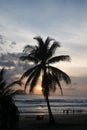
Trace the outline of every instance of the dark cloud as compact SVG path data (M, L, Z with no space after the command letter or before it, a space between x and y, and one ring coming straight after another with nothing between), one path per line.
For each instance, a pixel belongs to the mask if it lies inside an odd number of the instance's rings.
M18 80L18 77L19 79L24 72L25 71L33 66L31 65L29 65L27 61L25 62L20 61L20 56L24 55L22 54L24 53L8 53L6 54L2 54L0 57L0 68L1 68L5 67L6 71L5 76L5 78L7 81L9 83L15 80Z
M0 57L0 66L10 67L14 67L18 64L19 60L19 58L21 55L21 53L8 53L6 54L2 54Z
M0 61L0 66L9 67L15 67L15 63L12 61L9 60L7 61L2 62L4 61Z
M11 44L9 45L12 49L16 44L16 42L11 42Z
M13 42L10 44L15 45L16 45L16 42Z

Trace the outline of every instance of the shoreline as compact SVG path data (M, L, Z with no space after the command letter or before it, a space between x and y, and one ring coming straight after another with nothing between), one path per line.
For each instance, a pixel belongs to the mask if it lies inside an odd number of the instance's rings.
M61 115L57 114L58 115L54 115L54 116L56 123L53 125L49 124L49 119L48 115L44 115L43 119L37 119L38 114L37 116L35 115L21 115L19 120L19 124L17 128L15 129L18 130L28 130L30 129L35 130L41 128L39 129L48 130L54 130L58 129L65 130L65 126L66 128L66 130L68 129L70 130L75 127L76 130L78 128L80 130L87 130L87 114L71 115L72 114L68 115L62 114Z

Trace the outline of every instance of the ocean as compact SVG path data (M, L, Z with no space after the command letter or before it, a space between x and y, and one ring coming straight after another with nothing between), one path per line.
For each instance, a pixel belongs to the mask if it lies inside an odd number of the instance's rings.
M51 109L53 114L65 114L67 111L68 109L69 114L87 114L87 98L83 97L66 96L55 96L57 95L53 96L55 95L49 97L49 98ZM39 115L37 114L47 115L48 113L47 105L46 103L43 95L37 95L27 94L25 95L17 95L15 98L15 103L17 106L20 112L20 115Z

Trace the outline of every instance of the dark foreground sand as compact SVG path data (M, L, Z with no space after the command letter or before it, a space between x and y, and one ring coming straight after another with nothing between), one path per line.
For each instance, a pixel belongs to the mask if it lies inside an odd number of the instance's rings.
M30 115L24 116L20 116L20 119L18 127L17 126L16 130L39 130L37 129L44 130L87 130L87 116L85 113L84 115L80 114L81 115L56 115L54 116L56 121L56 123L54 125L50 124L49 123L48 117L46 114L43 119L39 119L35 118L38 116L33 115L35 116L28 116Z

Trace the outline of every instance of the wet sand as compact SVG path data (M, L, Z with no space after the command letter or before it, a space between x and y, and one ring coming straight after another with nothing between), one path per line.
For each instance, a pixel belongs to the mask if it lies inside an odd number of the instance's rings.
M82 115L84 114L75 115L77 114L73 115L66 115L62 114L60 115L54 115L54 117L56 121L56 123L54 124L49 124L49 120L48 115L44 115L42 119L42 117L40 118L36 118L39 116L35 115L30 116L32 115L26 115L20 116L20 119L18 127L17 126L16 130L39 130L37 129L44 130L87 130L87 116L86 114Z

